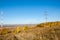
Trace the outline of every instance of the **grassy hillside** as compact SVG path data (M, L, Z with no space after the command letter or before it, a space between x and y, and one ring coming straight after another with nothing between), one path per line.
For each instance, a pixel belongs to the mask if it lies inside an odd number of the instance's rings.
M12 28L4 30L6 29L4 29L3 32L4 33L6 34L2 35L4 34L0 35L0 40L60 40L60 22L47 22L49 23L44 23L36 25L38 26L32 27L26 27L28 26L20 27L20 30L21 31L16 33L17 30L20 31L18 30L19 28L15 29L17 28ZM4 31L6 31L6 30L10 31L8 30L11 30L14 32L7 33L7 35ZM58 23L58 25L56 24ZM12 30L16 30L14 31ZM49 26L49 24L50 24L50 25ZM52 25L53 24L55 25ZM49 27L46 27L47 26ZM1 30L0 29L0 31L1 31Z
M56 22L50 22L38 24L37 27L47 27L45 26L50 27L60 26L60 21Z

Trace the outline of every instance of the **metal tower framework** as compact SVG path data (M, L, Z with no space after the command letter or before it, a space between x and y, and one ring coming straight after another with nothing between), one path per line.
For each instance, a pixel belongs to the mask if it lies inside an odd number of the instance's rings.
M45 11L45 20L47 24L48 16L47 11Z
M0 16L0 24L2 28L3 26L3 11L1 11Z

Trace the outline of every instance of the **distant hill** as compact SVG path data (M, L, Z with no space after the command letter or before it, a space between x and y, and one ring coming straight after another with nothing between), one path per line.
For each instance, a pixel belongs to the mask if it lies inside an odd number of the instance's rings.
M36 27L49 27L60 26L60 21L56 21L58 22L50 22L38 24Z
M24 26L33 27L37 25L38 24L15 24L9 25L11 24L5 24L7 25L3 25L3 27L14 27L18 26L23 27ZM1 24L0 26L1 28Z

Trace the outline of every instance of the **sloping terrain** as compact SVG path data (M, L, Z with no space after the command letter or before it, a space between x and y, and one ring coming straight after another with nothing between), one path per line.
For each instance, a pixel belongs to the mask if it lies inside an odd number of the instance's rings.
M36 26L38 27L33 27L29 28L24 31L23 30L18 33L14 34L15 33L4 34L6 35L0 35L0 40L60 40L60 26L56 25L58 26L45 27L40 27ZM60 25L60 24L59 23L59 25Z
M60 27L53 27L51 28L38 28L32 29L22 33L19 33L19 36L18 34L14 35L20 40L60 40Z

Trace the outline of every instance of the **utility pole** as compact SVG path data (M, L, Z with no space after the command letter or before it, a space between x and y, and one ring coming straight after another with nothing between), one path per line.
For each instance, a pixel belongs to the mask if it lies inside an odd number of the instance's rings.
M45 18L47 24L47 18L48 20L47 15L48 17L47 11L43 12L45 13Z
M0 22L2 28L3 26L3 11L1 11L0 18Z
M43 12L45 13L45 17L46 25L47 27L47 22L48 16L47 11Z

